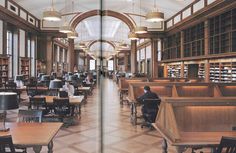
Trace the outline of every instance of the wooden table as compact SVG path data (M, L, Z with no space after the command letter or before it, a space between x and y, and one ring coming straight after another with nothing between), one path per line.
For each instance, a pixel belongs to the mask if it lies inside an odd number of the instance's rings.
M92 94L92 90L91 92L92 88L90 87L78 87L77 90L83 93L84 93L86 99L87 97L87 95L91 95Z
M27 147L27 148L32 147L35 153L40 153L42 146L48 146L48 153L52 153L53 151L53 139L59 130L62 125L62 123L50 123L45 122L41 123L6 123L6 127L10 128L10 131L8 132L0 132L0 136L8 135L12 135L13 140L13 144L16 146Z

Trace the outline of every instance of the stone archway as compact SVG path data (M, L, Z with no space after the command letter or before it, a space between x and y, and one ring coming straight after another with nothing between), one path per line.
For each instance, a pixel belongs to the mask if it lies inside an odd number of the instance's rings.
M106 40L95 40L88 43L88 48L89 48L94 44L98 42L108 43L109 44L115 49L116 46L115 45L113 42Z
M136 24L134 20L125 14L109 10L103 10L105 11L97 10L91 10L93 11L84 12L86 13L81 13L72 18L71 22L70 20L70 25L74 28L82 21L87 18L94 16L100 15L101 16L110 16L121 20L122 21L129 27L130 31L132 31L136 26Z

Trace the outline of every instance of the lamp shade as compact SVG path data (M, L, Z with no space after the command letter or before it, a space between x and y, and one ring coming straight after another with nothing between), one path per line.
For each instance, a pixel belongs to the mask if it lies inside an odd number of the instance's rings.
M43 12L43 19L49 21L60 21L61 19L61 13L57 11L56 11L52 8L51 10Z
M0 92L0 110L8 110L20 108L19 107L17 99L17 93L11 92Z
M41 81L41 77L46 74L42 73L38 73L38 77Z
M50 76L48 75L44 75L41 77L41 81L50 81Z
M75 75L69 75L68 80L69 81L77 80L77 76Z
M148 27L140 26L135 28L135 32L136 34L140 34L147 33L147 28Z
M164 20L164 13L156 11L155 12L153 11L154 12L149 12L146 16L146 21L149 22L159 22Z
M72 27L69 25L64 25L59 28L59 32L66 33L72 33L73 31Z
M55 80L51 80L49 85L49 89L57 89L62 88L62 81L57 79L53 79Z
M24 79L23 75L16 75L15 80L18 81L23 81Z

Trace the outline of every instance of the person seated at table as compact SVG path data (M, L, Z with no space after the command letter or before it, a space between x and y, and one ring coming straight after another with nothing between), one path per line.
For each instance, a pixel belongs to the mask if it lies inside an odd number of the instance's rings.
M71 82L67 81L66 80L65 85L64 84L62 90L67 92L68 94L68 96L73 96L74 94L74 86L69 83Z
M141 104L143 105L141 109L143 115L145 114L149 114L150 112L155 113L156 113L156 111L148 110L151 108L147 108L144 103L144 100L149 99L160 99L158 95L156 93L152 92L149 86L144 86L144 94L137 98L137 101ZM156 105L160 105L156 103L153 103L153 107L154 109ZM157 114L150 114L150 116L154 116ZM147 119L144 118L146 122ZM157 102L159 101L154 101Z
M15 78L14 82L16 83L17 88L22 88L24 85L23 80L23 76L21 75L17 75Z
M90 73L88 73L86 78L85 79L86 84L91 84L93 82L93 78Z

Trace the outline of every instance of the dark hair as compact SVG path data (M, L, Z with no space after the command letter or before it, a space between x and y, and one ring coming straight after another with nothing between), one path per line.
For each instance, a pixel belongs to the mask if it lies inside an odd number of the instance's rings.
M144 86L144 90L149 91L150 91L150 87L148 86Z

